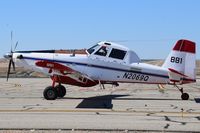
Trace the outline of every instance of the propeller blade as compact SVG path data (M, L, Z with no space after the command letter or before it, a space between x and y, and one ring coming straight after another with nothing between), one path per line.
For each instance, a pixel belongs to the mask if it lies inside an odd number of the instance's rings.
M12 45L13 35L13 31L11 31L11 54L12 52Z
M11 40L12 42L13 35L13 31L11 31Z
M15 51L18 45L18 40L15 45L14 51Z
M7 82L9 77L11 65L12 60L10 60L9 63L7 74Z
M11 63L13 67L13 71L15 71L15 64L13 60L14 59L11 59Z

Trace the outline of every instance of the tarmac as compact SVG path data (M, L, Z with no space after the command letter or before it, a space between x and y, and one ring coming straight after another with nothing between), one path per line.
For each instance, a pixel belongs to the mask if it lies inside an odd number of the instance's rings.
M17 131L25 131L38 132L42 131L47 132L62 132L66 131L75 132L200 132L200 79L196 79L198 83L183 85L184 91L190 94L190 98L187 102L180 99L181 94L175 87L167 85L159 88L157 85L131 84L123 83L118 88L111 85L107 85L105 90L100 89L98 85L94 87L86 88L64 85L67 89L67 94L63 99L59 99L52 101L45 100L43 97L43 89L51 84L51 80L48 78L11 78L7 83L5 78L0 78L0 131L6 131L10 132Z

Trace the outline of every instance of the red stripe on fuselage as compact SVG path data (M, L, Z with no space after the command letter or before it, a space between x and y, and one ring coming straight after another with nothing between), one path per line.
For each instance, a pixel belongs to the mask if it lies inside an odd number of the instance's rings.
M197 81L194 79L183 79L182 83L184 84L193 83Z
M178 74L185 77L189 77L185 75L171 68L167 68L172 72Z
M35 63L36 65L37 66L45 68L54 69L62 71L67 71L71 73L75 71L70 68L59 63L49 61L41 60L42 61L38 61Z
M92 81L88 79L87 80L86 82L80 82L70 77L66 76L62 76L58 75L58 78L54 81L56 82L64 84L74 85L75 86L86 87L90 87L94 86L98 84L98 81ZM52 81L53 80L53 76L51 76Z

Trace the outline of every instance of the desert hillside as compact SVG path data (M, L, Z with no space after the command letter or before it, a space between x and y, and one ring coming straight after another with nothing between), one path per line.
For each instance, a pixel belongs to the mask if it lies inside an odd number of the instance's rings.
M25 70L24 68L16 67L16 71L14 72L11 68L11 72L10 77L21 77L19 78L24 77L28 77L26 78L31 77L48 77L42 74L43 73L34 72L30 70ZM0 59L0 76L1 78L6 77L8 69L8 65L9 61L5 59Z
M17 67L15 72L10 71L14 74L10 74L10 77L48 77L46 76L41 73L35 72L28 70L26 70L22 68ZM8 60L4 59L0 59L0 77L6 77L7 70L8 68L7 69L8 65ZM161 66L163 64L163 60L144 60L143 62L155 65ZM197 74L200 75L200 60L197 60Z

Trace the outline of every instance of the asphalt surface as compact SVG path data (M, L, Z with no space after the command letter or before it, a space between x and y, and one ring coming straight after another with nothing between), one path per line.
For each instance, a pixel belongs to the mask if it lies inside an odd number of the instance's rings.
M102 90L99 86L88 88L75 87L66 85L67 89L67 94L63 99L59 99L52 101L48 101L43 98L43 89L51 84L51 80L46 78L13 78L7 82L3 77L0 81L1 84L0 89L0 127L1 131L29 130L32 131L78 131L108 131L112 132L119 131L132 132L136 131L165 132L200 132L200 80L194 84L184 85L184 91L190 93L190 98L187 102L180 99L180 93L174 86L165 86L159 89L157 85L129 84L122 84L118 87L114 87L110 85L106 85L106 89Z

